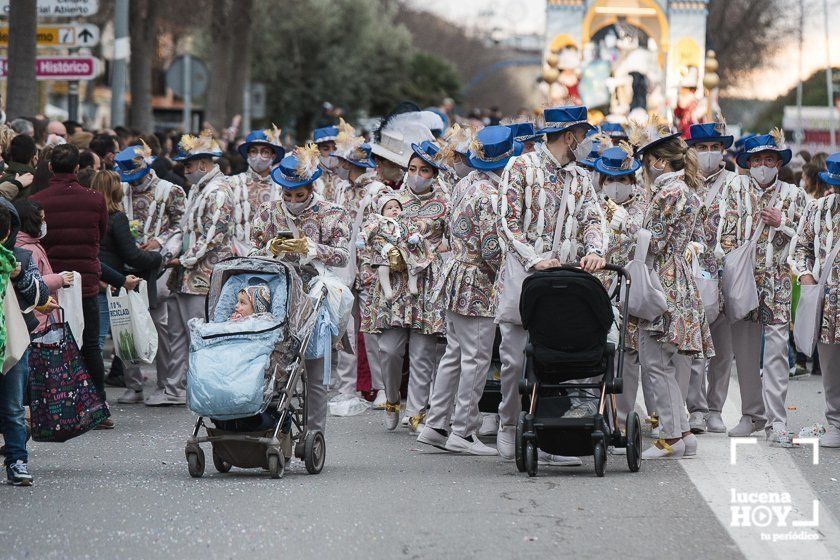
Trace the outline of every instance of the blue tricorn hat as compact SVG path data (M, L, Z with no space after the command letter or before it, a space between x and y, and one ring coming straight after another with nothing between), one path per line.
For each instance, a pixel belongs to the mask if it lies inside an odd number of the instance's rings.
M543 128L536 132L540 134L545 134L565 131L576 126L583 126L591 130L593 126L587 122L587 108L583 106L561 106L563 107L546 108L543 113L545 123Z
M826 171L819 172L819 176L822 181L833 186L840 186L840 152L830 155L826 160Z
M536 133L533 123L527 122L522 122L520 123L515 123L504 125L512 130L515 140L523 143L530 141L538 142L543 141L543 134Z
M330 126L328 127L318 128L314 129L313 134L313 140L315 144L328 141L335 141L339 132L338 127L334 126Z
M606 122L601 122L600 127L601 131L611 138L622 139L627 139L628 136L623 127L620 123Z
M734 141L734 137L730 135L726 135L726 127L725 123L719 122L710 122L708 123L694 124L689 127L690 138L686 139L686 143L690 146L700 143L707 142L718 142L722 144L725 149L729 149L732 145Z
M612 147L603 152L597 160L595 164L595 170L599 173L609 176L614 177L629 175L633 174L641 167L641 163L632 154L627 152L620 147Z
M203 158L209 158L214 159L222 156L222 150L210 132L202 132L198 137L188 134L184 134L181 138L178 144L178 153L173 159L179 162L185 163L194 159Z
M151 156L151 151L144 141L141 146L130 146L119 152L114 159L121 181L129 183L139 180L146 176L149 172L151 168L151 164L155 158Z
M275 157L272 163L277 163L285 156L285 150L280 144L281 140L280 138L281 130L275 127L273 130L253 130L246 136L245 140L238 148L239 153L246 161L248 157L247 153L251 147L260 145L270 147L275 153Z
M487 126L478 132L471 144L468 156L468 164L475 169L484 170L493 170L504 168L510 159L521 154L524 147L522 143L514 140L513 133L507 126Z
M323 171L318 164L319 160L319 153L316 145L311 144L303 148L296 148L292 154L285 157L279 163L270 173L272 180L287 190L291 190L311 184L320 177Z
M376 167L375 163L372 159L372 153L370 144L364 143L354 148L350 153L340 153L336 152L334 155L339 158L344 160L358 167L371 169Z
M782 161L782 166L787 165L790 161L792 157L792 151L785 144L784 134L780 129L776 128L768 134L754 136L746 139L743 146L743 150L737 154L736 159L737 164L742 168L748 168L749 164L748 162L750 157L759 153L772 152L777 153Z
M436 160L440 150L438 146L429 141L424 141L419 144L411 143L411 148L414 153L412 157L417 156L425 162L438 170L445 170L446 166L441 162Z
M734 151L739 152L743 150L745 142L750 138L754 137L754 134L747 134L742 136L734 142Z
M601 135L598 134L598 129L592 129L586 133L586 138L597 135L593 140L593 143L590 151L586 158L581 161L578 161L577 164L588 169L594 169L595 163L600 156L601 152L610 146L602 146L602 139L609 141Z

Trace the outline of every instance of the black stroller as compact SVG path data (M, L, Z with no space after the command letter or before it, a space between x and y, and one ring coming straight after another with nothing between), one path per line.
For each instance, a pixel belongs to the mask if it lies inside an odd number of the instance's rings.
M614 291L610 296L599 279L574 265L534 273L524 281L520 301L520 314L529 338L525 353L524 377L518 384L523 403L516 431L515 457L518 470L536 476L538 449L553 454L572 456L594 455L595 475L604 477L608 445L625 448L629 471L638 472L641 462L641 429L638 414L630 411L626 423L626 436L618 427L615 395L622 393L622 372L627 312L626 296L630 282L629 274L619 266L607 265L605 270L617 274ZM614 319L611 299L616 300L622 315L618 348L606 340ZM570 414L575 405L587 400L598 403L596 413L583 416Z

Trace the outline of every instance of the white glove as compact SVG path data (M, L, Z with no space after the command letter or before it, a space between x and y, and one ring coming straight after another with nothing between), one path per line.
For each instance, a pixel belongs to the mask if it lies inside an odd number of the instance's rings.
M617 207L615 211L612 219L610 223L610 228L615 231L621 231L629 215L626 209L622 207Z

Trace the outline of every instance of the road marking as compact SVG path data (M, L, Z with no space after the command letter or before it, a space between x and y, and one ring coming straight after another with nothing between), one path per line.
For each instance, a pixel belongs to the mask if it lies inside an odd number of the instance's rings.
M840 558L840 524L830 510L819 502L813 489L791 457L791 453L812 453L808 445L793 449L769 447L763 440L763 433L757 433L758 445L739 445L725 434L705 434L699 437L698 456L678 461L699 493L746 558L754 558L788 560L794 557L803 556L811 560L828 560ZM741 401L737 377L733 375L723 413L724 422L731 428L739 421ZM777 517L765 518L758 514L778 507L783 519ZM788 503L758 503L750 500L772 499L788 497ZM641 389L637 395L637 409L645 411ZM737 461L733 465L731 460L737 445ZM810 535L816 535L819 540L805 540ZM754 516L745 515L750 507Z

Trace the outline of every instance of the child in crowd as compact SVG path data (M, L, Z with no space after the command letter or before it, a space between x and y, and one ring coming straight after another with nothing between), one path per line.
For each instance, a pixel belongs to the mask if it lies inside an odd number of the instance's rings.
M402 204L396 194L384 194L378 201L378 214L372 216L368 226L367 237L372 247L372 265L376 268L383 294L390 301L394 296L390 281L390 272L408 271L408 291L413 295L418 294L417 275L432 262L431 249L414 224L406 219L400 219L402 212Z
M260 284L246 287L240 290L237 295L237 303L230 318L231 321L241 321L252 316L266 316L270 317L271 303L271 297L268 285Z

